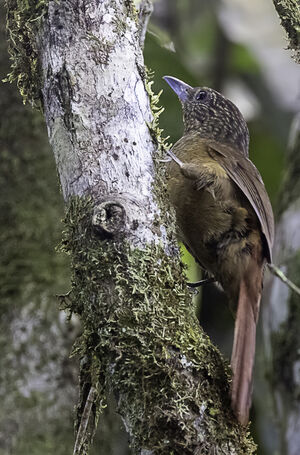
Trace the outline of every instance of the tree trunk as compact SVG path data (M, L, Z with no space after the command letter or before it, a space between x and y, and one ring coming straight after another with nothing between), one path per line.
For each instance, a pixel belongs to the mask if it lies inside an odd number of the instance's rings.
M300 16L300 8L298 0L273 0L274 5L278 14L280 18L281 23L285 30L289 41L289 48L294 51L294 57L296 62L300 63L300 36L299 32Z
M54 249L61 236L63 205L59 192L54 159L49 146L45 125L42 114L23 105L15 85L0 84L0 106L1 118L0 141L0 232L1 246L0 269L0 298L1 320L0 397L1 401L0 414L0 455L42 454L47 455L72 453L74 435L73 408L70 404L76 400L78 368L78 361L69 358L70 349L80 329L78 318L66 324L66 315L60 313L55 294L67 290L69 285L68 260L64 254L54 255ZM102 449L106 455L124 455L128 453L127 436L118 416L114 412L110 401L101 418L100 426L94 446L94 450ZM0 81L9 73L9 62L5 32L5 7L0 4Z
M184 271L175 242L173 214L169 207L164 185L163 164L158 161L163 145L157 125L157 98L153 95L144 69L137 12L130 0L100 1L73 0L40 2L29 1L19 9L17 0L7 0L11 50L14 58L11 79L17 78L24 97L35 103L41 100L67 209L62 247L71 257L72 289L70 294L62 298L63 307L81 316L83 332L74 349L81 357L81 400L78 407L76 453L86 453L99 412L103 405L107 386L112 390L117 400L118 409L129 433L133 452L137 454L198 454L202 453L249 454L255 450L252 440L237 423L230 408L229 389L229 370L218 352L198 325L184 281Z

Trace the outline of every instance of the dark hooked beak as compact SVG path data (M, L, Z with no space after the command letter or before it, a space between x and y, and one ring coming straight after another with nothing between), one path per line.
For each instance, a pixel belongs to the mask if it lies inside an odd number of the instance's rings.
M180 80L176 78L169 76L164 76L163 79L167 82L177 95L182 102L186 101L187 98L189 93L192 88L192 87Z

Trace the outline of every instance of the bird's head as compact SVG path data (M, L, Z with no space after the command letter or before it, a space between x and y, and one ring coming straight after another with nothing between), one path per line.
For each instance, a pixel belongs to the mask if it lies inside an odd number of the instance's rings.
M233 103L218 92L210 88L204 87L192 87L180 80L176 78L164 75L164 79L176 93L182 104L185 134L196 132L200 133L201 137L218 141L236 148L246 156L248 156L249 134L247 125L240 111Z

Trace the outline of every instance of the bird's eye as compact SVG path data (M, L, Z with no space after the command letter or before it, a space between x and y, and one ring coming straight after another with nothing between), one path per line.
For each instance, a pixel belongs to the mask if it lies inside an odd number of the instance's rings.
M207 97L207 92L204 90L202 90L198 92L196 96L196 100L200 101L204 101Z

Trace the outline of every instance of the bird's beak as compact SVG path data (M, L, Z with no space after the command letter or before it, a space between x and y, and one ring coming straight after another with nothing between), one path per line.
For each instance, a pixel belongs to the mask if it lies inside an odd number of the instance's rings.
M177 95L182 102L184 102L187 98L189 93L192 88L192 87L180 80L176 78L169 76L164 76L163 79L167 82Z

